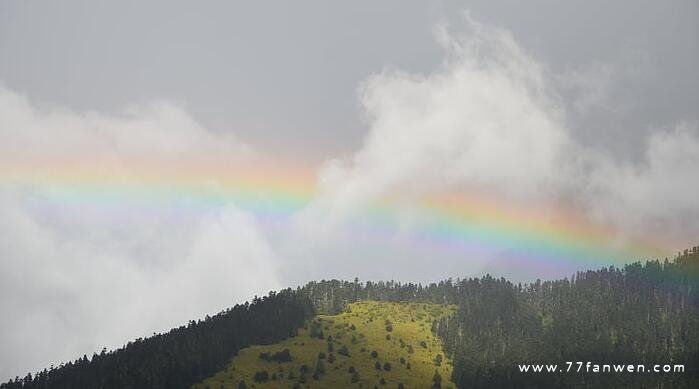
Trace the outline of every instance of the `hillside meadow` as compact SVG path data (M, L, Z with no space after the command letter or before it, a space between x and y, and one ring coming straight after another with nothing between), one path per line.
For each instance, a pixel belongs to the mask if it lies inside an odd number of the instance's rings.
M196 389L288 388L456 388L450 378L452 374L452 361L444 355L442 342L432 331L432 324L456 312L456 306L421 303L398 303L371 301L361 301L350 304L343 312L336 315L317 315L299 330L297 336L269 345L256 345L242 349L226 368L192 387Z

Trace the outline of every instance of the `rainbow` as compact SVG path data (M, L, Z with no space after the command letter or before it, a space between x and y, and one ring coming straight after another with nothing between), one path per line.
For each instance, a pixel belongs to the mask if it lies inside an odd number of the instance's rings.
M114 161L96 154L79 158L47 158L42 161L0 161L0 190L41 187L46 201L56 202L62 205L133 206L139 209L160 207L165 203L196 210L218 207L231 203L266 220L287 220L308 206L316 195L316 172L311 168L289 164L278 165L202 159L195 161L132 159L128 161ZM564 266L583 268L625 264L633 261L668 256L670 244L645 238L621 245L614 241L615 232L609 228L591 224L573 210L555 209L556 218L547 217L541 212L510 205L476 193L440 193L418 199L417 206L422 217L414 233L414 241L431 248L454 250L467 254L489 249L507 251L520 260L518 266L539 267ZM358 231L371 231L381 240L395 233L394 219L398 211L391 196L379 200L350 221Z

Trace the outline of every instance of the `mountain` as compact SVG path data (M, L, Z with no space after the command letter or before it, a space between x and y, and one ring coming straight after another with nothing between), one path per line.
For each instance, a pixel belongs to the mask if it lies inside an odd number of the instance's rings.
M477 387L699 387L699 248L695 247L670 260L646 262L579 272L569 279L519 284L500 278L486 277L444 281L428 285L390 282L328 281L312 282L301 288L280 291L153 337L136 340L117 350L96 354L0 385L1 389L30 388L178 388L299 387L419 387L431 386L467 388ZM633 365L634 372L594 372L595 367L623 365ZM522 372L522 365L556 365L555 372ZM652 372L657 364L660 369L682 365L684 372ZM332 343L334 363L328 362ZM409 359L412 372L405 372ZM408 355L408 344L415 354ZM358 379L352 382L355 371Z

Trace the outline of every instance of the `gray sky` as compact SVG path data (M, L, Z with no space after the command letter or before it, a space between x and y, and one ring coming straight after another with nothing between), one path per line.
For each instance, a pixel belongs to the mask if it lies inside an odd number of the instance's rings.
M0 275L0 312L13 319L0 321L0 380L77 357L204 316L267 291L322 278L392 279L423 282L490 272L517 280L565 276L576 270L602 265L581 260L554 264L507 241L462 245L423 234L433 220L415 200L436 193L482 193L510 215L526 209L552 224L562 216L553 205L574 209L587 224L616 231L610 240L626 249L639 237L650 237L675 250L694 243L699 233L699 117L699 3L692 1L452 1L254 2L96 1L5 1L0 4ZM138 176L143 165L132 161L152 161L169 173L188 168L182 161L213 162L193 182L203 189L218 185L217 166L262 166L266 160L304 161L318 182L307 206L281 220L270 220L234 201L200 208L181 201L175 196L162 196L157 204L125 196L121 202L64 190L31 168L71 165L74 158L79 163L101 162L113 180ZM372 204L387 198L394 200L379 224L369 217Z
M66 106L72 109L110 111L155 98L181 101L195 118L211 128L223 131L232 129L243 139L264 148L319 160L355 151L366 131L360 120L355 90L361 80L385 67L421 72L428 71L442 59L432 33L435 23L456 20L461 9L468 8L476 19L509 29L522 46L557 72L588 72L598 66L609 70L612 84L604 92L607 104L618 108L593 107L580 122L580 136L591 142L597 140L631 154L637 138L651 126L667 126L679 118L694 119L699 102L699 77L694 69L699 68L698 23L699 5L694 1L549 1L447 1L431 2L399 1L355 1L343 4L321 1L306 1L290 3L204 1L195 7L186 1L68 1L64 2L4 1L0 9L0 77L7 87L29 95L37 104Z

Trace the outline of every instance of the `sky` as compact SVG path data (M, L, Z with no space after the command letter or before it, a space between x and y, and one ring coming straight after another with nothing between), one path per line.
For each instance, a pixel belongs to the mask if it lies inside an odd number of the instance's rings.
M328 278L425 282L490 273L522 281L570 276L574 271L667 256L699 242L699 74L699 5L693 1L504 1L370 2L263 2L5 1L0 4L0 309L7 320L0 321L0 381L174 327L273 290Z

